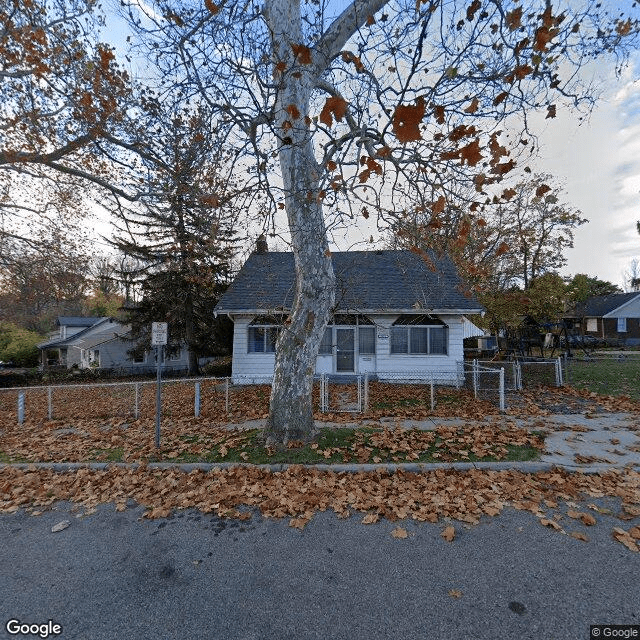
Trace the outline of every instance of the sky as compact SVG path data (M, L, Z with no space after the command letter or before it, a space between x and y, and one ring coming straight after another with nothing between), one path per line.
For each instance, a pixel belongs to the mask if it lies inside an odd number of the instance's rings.
M535 161L527 162L534 172L549 173L565 186L562 201L580 210L589 221L575 231L574 248L566 251L567 262L562 275L583 273L610 281L625 289L632 260L637 259L640 266L640 237L636 230L636 221L640 219L638 200L640 193L640 79L640 54L637 54L620 77L616 79L612 63L602 60L589 66L587 72L601 88L602 94L590 116L580 123L574 111L558 108L556 119L533 118L534 129L539 134L540 155ZM372 234L379 243L385 238L361 220L348 234L333 237L332 249L367 248L362 242ZM117 45L121 35L112 32L110 40ZM276 248L284 249L285 244L276 241ZM334 0L338 11L343 0Z
M595 69L597 79L609 78L603 95L588 119L580 126L575 120L575 115L558 110L558 118L544 122L540 140L541 150L539 159L532 165L536 170L550 172L566 185L564 201L581 210L589 222L576 230L574 248L567 252L568 262L564 274L586 273L625 287L625 274L634 258L640 260L640 237L636 230L636 221L640 219L640 82L633 79L639 77L640 55L616 82L613 78L613 71L610 66L602 65Z

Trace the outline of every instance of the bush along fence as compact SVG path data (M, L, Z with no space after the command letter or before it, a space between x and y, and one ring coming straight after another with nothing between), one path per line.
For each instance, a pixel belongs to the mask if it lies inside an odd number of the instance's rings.
M459 406L462 393L472 394L473 398L488 401L501 411L506 409L506 394L533 384L563 385L561 359L532 361L477 361L459 362L455 371L437 372L402 371L375 375L367 374L342 377L325 374L315 376L313 390L313 404L321 413L406 413L419 408L425 411ZM75 420L119 417L128 420L154 417L156 408L156 381L139 381L132 382L58 385L0 389L0 421L51 420ZM222 422L263 417L268 411L271 377L233 377L162 380L162 418L206 418Z

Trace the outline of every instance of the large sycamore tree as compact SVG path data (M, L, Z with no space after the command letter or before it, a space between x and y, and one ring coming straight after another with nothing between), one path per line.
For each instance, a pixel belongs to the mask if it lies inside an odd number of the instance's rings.
M268 423L268 437L275 442L309 437L313 430L311 391L317 351L335 301L335 282L326 228L341 217L377 215L383 225L420 206L436 215L445 209L450 187L465 180L481 186L500 181L516 164L519 154L536 146L525 117L535 109L552 119L561 107L577 108L586 96L577 71L588 59L610 51L624 59L625 48L634 45L638 24L633 16L610 15L596 2L505 1L497 0L358 0L348 3L292 0L200 1L170 0L153 3L125 3L125 12L148 48L148 60L158 64L160 76L186 97L199 93L221 120L235 128L229 143L246 152L247 180L268 190L273 214L284 208L295 262L296 294L290 316L278 340ZM469 202L470 213L480 210L482 202Z

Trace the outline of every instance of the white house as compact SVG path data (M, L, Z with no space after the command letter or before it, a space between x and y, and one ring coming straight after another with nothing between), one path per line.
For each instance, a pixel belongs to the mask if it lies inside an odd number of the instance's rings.
M382 379L406 374L407 378L415 376L457 380L463 355L465 315L481 313L483 308L467 291L450 259L429 254L424 257L409 251L380 250L332 253L332 258L337 284L336 305L331 322L325 333L317 359L316 372L344 376L368 373ZM234 323L232 374L235 383L250 382L273 375L275 360L275 344L279 331L285 330L285 321L293 303L295 282L293 253L267 252L262 244L262 251L253 252L215 308L215 314L227 314Z

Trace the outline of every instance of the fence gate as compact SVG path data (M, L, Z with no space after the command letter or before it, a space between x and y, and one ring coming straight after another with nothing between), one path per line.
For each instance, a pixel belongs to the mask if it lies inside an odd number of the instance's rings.
M363 385L362 376L350 376L340 377L323 374L320 381L321 399L321 411L326 412L346 412L357 413L362 412L363 406Z

